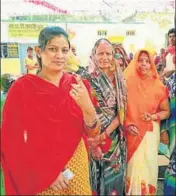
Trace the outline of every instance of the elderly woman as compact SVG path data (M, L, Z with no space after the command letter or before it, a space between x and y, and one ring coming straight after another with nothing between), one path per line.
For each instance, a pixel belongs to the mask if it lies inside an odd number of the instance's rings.
M107 39L101 39L96 42L91 55L94 69L90 76L91 87L93 88L92 93L93 97L97 103L95 107L98 115L101 122L101 135L94 138L89 139L89 144L91 152L91 160L90 167L91 175L91 182L93 194L100 195L123 195L124 183L124 173L126 158L126 145L123 133L123 127L126 104L126 90L124 80L121 72L120 67L115 64L116 62L114 58L114 50L112 45Z
M37 54L38 62L40 66L40 72L36 75L27 74L20 78L14 83L9 92L4 106L2 128L2 152L3 168L5 179L6 195L91 195L91 191L89 179L88 154L86 148L86 136L93 137L99 133L100 125L93 105L89 95L90 89L89 83L81 80L78 76L68 74L63 71L67 61L70 44L67 34L61 27L45 27L40 33L37 47L35 49Z
M170 114L168 99L168 92L166 88L159 79L154 62L153 58L147 50L140 50L136 55L134 59L125 71L124 74L126 78L128 95L127 102L127 112L125 125L126 129L125 133L127 138L127 166L126 189L126 195L155 195L157 190L158 164L157 160L159 140L160 126L160 120L167 119Z

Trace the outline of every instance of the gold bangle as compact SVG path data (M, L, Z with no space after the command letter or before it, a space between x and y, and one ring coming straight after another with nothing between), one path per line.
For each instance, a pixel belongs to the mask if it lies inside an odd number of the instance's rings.
M98 119L97 116L93 122L88 122L84 121L85 124L88 129L92 129L96 127Z

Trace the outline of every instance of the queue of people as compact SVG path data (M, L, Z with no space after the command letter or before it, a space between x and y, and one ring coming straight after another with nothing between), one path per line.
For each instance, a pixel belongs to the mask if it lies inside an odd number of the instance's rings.
M164 195L175 195L176 174L174 161L176 156L175 143L175 92L176 88L175 77L175 28L168 31L169 47L162 56L165 63L162 74L158 72L155 58L147 49L140 49L133 57L132 53L129 58L122 46L113 44L104 38L98 40L93 47L90 57L91 69L82 67L75 50L75 46L71 45L66 31L59 27L47 26L40 33L35 51L37 58L37 74L25 74L16 80L10 83L5 91L1 84L1 92L6 95L2 113L1 134L2 147L1 154L4 190L6 195L157 195L158 163L158 149L160 140L168 146L169 151L167 155L170 161L165 173L164 190ZM31 68L27 62L27 68ZM172 66L170 64L172 58Z

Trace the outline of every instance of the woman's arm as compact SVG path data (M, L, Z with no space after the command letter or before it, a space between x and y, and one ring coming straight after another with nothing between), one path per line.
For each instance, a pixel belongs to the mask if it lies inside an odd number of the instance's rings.
M72 84L72 88L73 87L70 92L71 97L73 98L82 111L85 124L86 129L87 127L88 134L89 136L89 133L94 137L94 136L99 134L101 126L93 104L90 95L90 85L89 87L88 83L83 83L83 82L80 77L76 75L75 77L77 82L77 84ZM91 134L91 132L95 132L93 133Z
M154 114L151 116L152 120L156 121L157 120L163 120L169 118L170 114L169 102L168 99L165 99L160 103L159 108L159 112L155 114Z
M119 125L119 120L117 115L112 121L108 127L106 128L106 132L109 136Z

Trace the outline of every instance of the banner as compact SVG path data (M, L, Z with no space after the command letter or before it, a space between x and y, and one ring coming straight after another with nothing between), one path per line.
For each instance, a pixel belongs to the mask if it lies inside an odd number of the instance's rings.
M126 32L126 36L135 36L136 34L136 30L127 30Z
M39 24L31 23L27 24L23 23L20 24L12 23L8 25L8 34L9 38L37 38L40 32L43 28L47 26L47 24Z
M124 39L124 36L109 36L107 39L112 43L123 43Z
M55 12L62 13L63 14L67 14L67 10L65 10L61 9L56 6L55 5L43 0L24 0L24 2L32 3L36 5L40 5L50 9L54 11Z
M1 58L19 58L19 56L18 43L11 42L13 43L2 43L0 44L1 48L1 55L0 53Z

